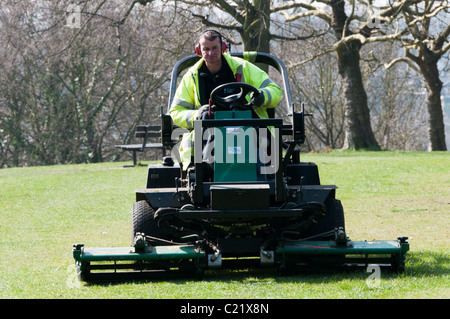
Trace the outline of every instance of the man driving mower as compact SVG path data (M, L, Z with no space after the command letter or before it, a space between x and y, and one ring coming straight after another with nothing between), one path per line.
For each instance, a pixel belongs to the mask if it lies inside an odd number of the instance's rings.
M78 276L83 281L149 278L163 274L177 273L202 278L205 270L220 269L240 269L258 267L276 267L280 274L302 269L326 270L321 266L345 269L372 264L389 267L394 271L403 272L409 244L406 236L399 237L395 240L351 241L346 234L344 211L341 201L336 198L336 185L321 185L317 164L300 161L300 146L305 140L305 120L304 105L297 113L290 92L288 72L283 62L276 57L265 53L226 53L220 34L215 31L206 31L200 35L196 49L199 55L186 57L176 63L173 68L169 95L170 115L161 113L161 142L172 151L176 151L175 139L182 130L186 137L182 146L183 170L165 157L162 163L149 165L145 187L136 190L136 200L133 204L131 232L132 246L89 248L80 243L75 244L72 251ZM283 119L272 116L275 106L281 98L281 89L271 81L266 73L244 59L270 66L280 72L285 104L290 115L290 123L284 123ZM208 154L204 141L208 131L215 140L206 146L212 146L214 153ZM194 140L195 144L193 165L190 165ZM179 86L177 80L187 70Z
M252 105L252 117L265 119L269 118L267 110L275 108L282 96L282 89L270 79L268 74L255 65L245 60L234 57L226 52L227 48L220 33L214 30L206 30L199 35L195 48L196 54L202 58L185 73L176 91L175 96L170 108L170 114L174 124L191 131L183 135L179 150L180 157L184 170L190 165L193 154L193 143L194 139L193 128L193 121L198 120L214 118L214 107L210 101L210 94L215 88L223 84L236 82L249 84L256 88L258 92L251 92L248 97ZM238 93L234 88L226 87L223 92L216 94L223 97Z

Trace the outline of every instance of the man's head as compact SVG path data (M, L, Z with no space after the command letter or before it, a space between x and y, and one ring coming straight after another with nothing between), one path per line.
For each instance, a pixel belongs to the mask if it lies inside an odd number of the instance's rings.
M223 40L222 36L218 31L212 30L205 30L198 36L197 41L195 48L195 53L200 56L202 56L203 48L206 44L209 46L204 49L208 49L212 41L214 44L218 44L221 53L225 52L227 48L226 44Z
M226 51L226 45L223 41L220 33L214 30L205 30L198 38L198 43L195 48L195 52L202 57L206 65L210 72L214 73L220 70L222 63L222 53Z

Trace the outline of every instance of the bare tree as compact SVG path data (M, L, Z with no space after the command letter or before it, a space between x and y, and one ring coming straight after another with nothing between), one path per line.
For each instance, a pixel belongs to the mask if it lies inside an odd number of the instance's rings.
M384 65L388 68L399 62L406 62L414 69L420 72L426 84L427 92L428 128L429 150L434 151L443 151L447 150L445 139L445 133L442 108L441 93L443 84L440 78L439 62L446 54L450 49L450 44L449 40L450 32L450 5L449 1L422 1L418 3L406 3L401 9L405 24L409 32L405 35L399 38L404 46L405 50L405 56L394 59Z
M345 117L344 116L345 107L341 98L343 88L337 68L337 63L335 55L329 54L325 54L310 60L310 62L294 67L290 68L290 72L291 88L296 104L304 102L307 113L313 114L305 118L308 132L305 145L308 150L320 151L330 149L342 148L344 137L343 125ZM283 58L289 65L299 60L305 60L314 55L317 51L324 50L326 45L327 41L322 38L315 38L302 42L300 51L298 44L294 42L284 43L274 49L283 54ZM327 35L324 38L333 36Z
M365 46L362 56L365 61L362 70L368 97L368 105L372 115L374 133L383 149L410 150L426 150L427 146L426 122L427 116L425 103L425 94L421 91L424 85L420 78L415 71L403 64L398 64L388 69L384 68L373 56L382 56L388 60L396 58L400 55L402 50L396 42L379 42Z
M145 0L125 2L117 0L53 1L42 0L21 2L4 0L0 12L0 167L75 162L100 161L128 156L113 148L113 144L126 143L131 139L136 124L157 122L161 105L167 105L168 75L174 62L192 51L194 38L203 27L214 27L222 30L234 44L243 44L245 49L264 51L273 50L289 63L292 82L302 101L307 101L316 117L306 119L318 142L334 148L346 142L348 147L371 147L367 137L371 123L382 147L411 148L420 146L411 142L411 132L417 128L396 123L416 123L421 119L416 100L405 98L409 89L401 76L408 77L396 62L405 61L419 72L434 75L426 78L431 132L439 131L439 114L430 111L440 109L440 101L436 104L440 80L436 65L448 51L448 1L405 0L389 2L383 7L374 7L371 1L357 0L276 1L269 7L270 1L168 1ZM361 58L377 56L362 49L372 49L381 41L389 42L399 38L406 51L405 57L383 55L383 61L396 70L361 73ZM368 80L375 85L367 93L363 83ZM342 110L345 110L346 135L344 140ZM302 42L278 41L297 39L307 40ZM343 102L336 99L341 93L344 97ZM343 81L336 81L337 71ZM376 116L370 120L369 113Z
M177 28L168 29L173 19L167 19L163 7L142 6L135 1L131 11L129 2L111 1L85 1L80 3L76 12L80 18L72 25L68 25L70 13L68 6L72 2L55 2L47 1L25 2L5 1L0 11L1 32L0 67L3 71L0 77L2 94L0 98L1 146L2 165L29 165L74 162L97 162L119 154L112 146L128 140L137 123L150 123L159 117L163 93L173 61L181 54L180 49L186 43L180 43Z
M337 41L327 50L318 53L317 56L333 51L337 54L339 73L343 81L344 102L346 106L345 119L345 135L344 148L352 148L359 149L364 148L379 149L379 145L375 138L371 126L370 114L367 101L367 96L364 86L360 66L360 51L363 45L375 41L384 41L390 39L391 35L375 36L374 17L370 1L358 1L359 7L356 6L356 1L333 0L318 0L307 3L299 3L295 2L285 5L282 12L286 18L286 22L313 16L327 23L333 30ZM399 2L382 9L377 14L376 21L381 21L387 17L396 16L403 1ZM296 65L301 65L307 61L301 61Z
M219 23L208 14L193 14L201 19L205 25L217 27L222 29L238 31L243 39L244 49L266 50L270 45L262 45L273 39L282 39L309 38L322 32L318 30L312 31L311 36L301 37L287 37L269 32L271 24L277 19L271 19L271 15L280 12L286 17L286 22L290 22L300 19L314 17L323 21L333 30L336 40L329 49L312 55L305 61L310 61L318 56L334 51L337 55L338 69L344 84L343 94L346 107L345 118L345 130L344 148L359 148L379 149L379 145L372 130L369 107L360 67L360 51L363 46L374 42L391 41L402 37L409 33L409 27L401 23L401 15L412 6L417 6L424 3L428 7L433 7L436 1L404 0L383 2L382 5L375 6L376 1L366 0L313 0L308 2L304 1L285 1L286 4L269 6L268 1L204 1L201 5L209 4L216 7L229 14L235 20L227 24ZM429 115L430 121L443 123L437 111ZM443 125L430 126L433 132L443 132ZM386 32L381 29L382 25L397 25L397 27ZM438 38L441 43L446 37L447 28ZM428 12L429 19L434 16L433 12ZM447 52L445 48L438 54ZM440 7L447 7L443 2ZM304 60L297 65L304 64Z
M227 32L227 37L231 43L243 46L243 50L248 51L270 52L270 41L274 39L293 40L298 40L305 39L316 36L316 32L310 34L284 35L273 31L280 28L272 28L272 24L274 20L273 16L281 10L279 6L272 5L274 1L266 0L255 0L251 1L245 0L239 0L228 1L224 0L216 1L205 0L199 1L181 0L177 1L165 0L163 2L167 5L173 3L177 9L177 14L188 19L194 17L204 26L219 29ZM193 30L196 35L203 27L198 27ZM237 33L241 37L238 39L233 35ZM147 2L144 0L140 2Z

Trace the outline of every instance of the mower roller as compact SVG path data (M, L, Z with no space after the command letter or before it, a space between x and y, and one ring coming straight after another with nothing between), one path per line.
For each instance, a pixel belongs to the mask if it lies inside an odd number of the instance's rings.
M286 66L276 57L266 53L233 53L232 55L270 66L279 71L289 118L288 124L270 115L268 119L252 118L251 105L246 95L257 89L247 84L235 82L223 85L239 93L219 98L216 90L211 93L211 103L216 109L214 119L194 121L194 157L191 165L186 168L175 162L178 136L188 131L175 126L167 112L161 111L161 140L164 146L172 150L172 157L164 157L162 163L149 165L145 189L137 189L132 211L132 238L130 247L104 248L88 248L81 244L74 244L73 253L79 278L83 281L137 279L152 277L160 274L203 277L205 270L233 268L272 267L281 274L300 269L337 269L373 265L385 266L396 272L404 272L405 256L409 249L408 237L399 237L395 240L351 241L346 234L342 203L335 197L337 187L333 185L321 185L317 165L310 162L301 162L299 146L305 141L305 112L303 103L296 112L292 99ZM173 66L169 102L170 107L181 72L198 61L199 57L195 55L183 59Z

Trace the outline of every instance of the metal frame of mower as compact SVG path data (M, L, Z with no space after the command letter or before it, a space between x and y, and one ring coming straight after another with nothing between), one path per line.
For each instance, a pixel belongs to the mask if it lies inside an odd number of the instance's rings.
M298 146L305 141L305 113L303 104L296 113L292 100L287 71L282 61L271 55L262 53L246 54L231 54L242 58L253 57L252 62L267 64L279 71L283 83L284 101L289 111L290 124L285 124L281 118L256 119L238 108L229 110L219 119L195 121L194 160L192 165L184 170L169 157L163 159L161 164L149 165L146 188L136 191L136 201L133 206L132 229L132 243L131 247L105 248L88 248L81 244L74 244L73 254L80 280L84 281L141 278L162 273L203 276L205 270L225 268L274 267L281 273L300 268L317 269L356 266L375 264L386 266L397 272L403 272L405 265L405 257L410 245L405 236L389 241L350 241L345 231L344 212L340 201L335 198L336 185L321 185L317 167L314 163L301 162ZM204 133L206 129L221 130L235 135L248 134L247 139L234 138L223 143L233 150L237 148L254 146L260 143L258 138L245 132L245 128L252 128L257 136L259 130L271 130L271 156L269 162L250 161L248 157L237 162L237 154L232 161L223 165L205 162L202 154ZM162 143L169 149L175 146L176 141L173 137L176 128L172 123L170 116L161 112L162 127L161 134ZM178 62L173 68L169 105L173 100L178 78L183 70L193 65L200 57L190 56ZM245 173L262 167L273 168L269 174L254 174L246 178ZM215 147L216 153L221 142L216 136ZM251 144L252 137L256 142Z

